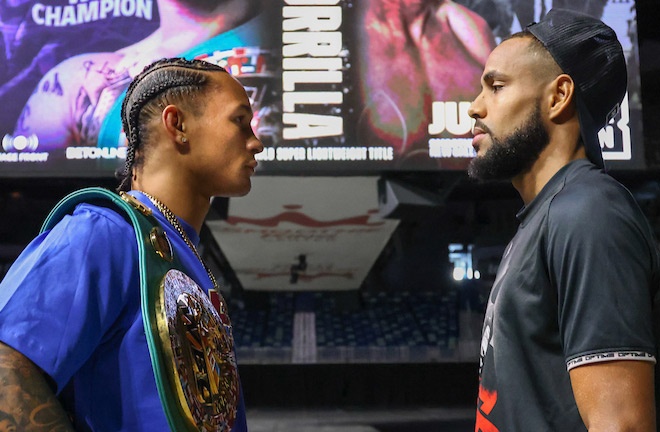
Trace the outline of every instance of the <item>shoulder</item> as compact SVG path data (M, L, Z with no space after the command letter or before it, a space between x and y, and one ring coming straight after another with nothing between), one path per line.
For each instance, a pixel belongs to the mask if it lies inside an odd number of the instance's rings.
M58 292L74 292L87 288L104 292L113 288L122 299L130 289L130 280L135 277L138 259L137 243L133 228L117 211L106 207L88 204L79 204L73 213L64 217L49 230L45 231L35 238L23 251L12 266L8 275L2 283L8 294L22 287L29 292L39 288L37 283L33 288L30 281L49 281L56 282ZM117 280L123 281L120 285Z
M569 174L565 179L561 188L551 201L549 212L556 218L570 218L590 215L592 219L600 212L607 212L615 206L629 207L630 211L634 205L634 199L628 190L616 180L602 171L585 167Z
M616 232L644 231L645 218L634 198L627 188L609 175L593 167L585 167L572 172L565 178L563 186L553 198L548 208L548 223L551 230L562 231L578 237L588 234L601 234L600 237L614 237ZM602 236L605 232L609 235Z
M133 227L124 217L120 210L113 207L86 203L82 203L77 206L72 214L59 221L47 235L47 238L52 237L52 241L58 242L65 246L85 247L91 255L98 252L102 255L107 252L120 250L126 252L135 248L135 241L131 241L135 237Z

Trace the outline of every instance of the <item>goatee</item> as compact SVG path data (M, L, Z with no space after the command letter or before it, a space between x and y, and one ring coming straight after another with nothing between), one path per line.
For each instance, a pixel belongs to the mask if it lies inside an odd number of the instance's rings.
M549 142L549 135L541 119L540 101L537 101L535 109L521 126L508 136L500 140L491 134L492 144L483 156L475 157L468 166L468 175L473 178L484 181L495 180L510 180L519 175L529 171L541 153L547 146Z

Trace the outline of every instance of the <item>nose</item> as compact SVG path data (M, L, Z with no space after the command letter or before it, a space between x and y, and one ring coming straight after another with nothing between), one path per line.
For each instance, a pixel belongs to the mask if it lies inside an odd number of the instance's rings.
M471 118L476 119L484 117L484 110L482 100L482 95L481 93L473 100L468 109L468 114Z
M248 140L247 147L253 154L257 154L262 152L264 149L264 147L261 141L253 134Z

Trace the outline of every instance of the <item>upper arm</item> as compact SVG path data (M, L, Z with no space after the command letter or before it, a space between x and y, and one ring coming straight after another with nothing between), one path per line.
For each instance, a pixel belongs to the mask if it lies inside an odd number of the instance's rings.
M0 284L0 340L14 347L48 374L61 390L71 377L89 358L103 341L112 336L110 327L123 325L139 307L139 284L136 240L131 226L112 210L85 211L86 207L79 207L74 216L67 216L51 230L37 237L18 258Z
M28 432L45 430L44 424L48 426L48 430L65 431L74 431L68 417L49 386L42 371L27 358L12 348L0 342L0 424L8 428L2 430L19 430Z
M590 431L612 430L623 431L655 432L654 377L654 363L642 361L608 361L576 367L569 371L570 379L578 409L585 424Z
M643 216L629 196L605 181L597 185L582 182L580 189L553 202L549 215L548 248L549 275L557 291L558 323L575 400L585 425L592 431L609 430L624 431L655 431L654 376L654 357L656 353L653 329L653 314L651 309L652 283L657 268L651 236Z
M652 360L655 352L652 305L652 285L657 264L654 258L654 249L643 215L623 199L611 193L598 195L595 199L588 196L599 193L589 189L586 185L584 194L568 196L561 202L554 202L548 217L548 275L556 292L559 331L567 363L574 365L591 361L595 354L617 355L634 353Z

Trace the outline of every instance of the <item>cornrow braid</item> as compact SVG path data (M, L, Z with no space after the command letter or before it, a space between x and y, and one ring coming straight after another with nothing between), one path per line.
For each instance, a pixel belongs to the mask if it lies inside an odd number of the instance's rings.
M129 86L122 104L121 115L122 125L128 141L128 145L125 164L122 170L117 172L116 176L120 182L117 191L130 191L133 169L142 163L141 158L136 159L136 150L143 146L146 140L147 130L146 125L151 115L144 107L179 99L185 104L185 97L192 97L206 88L209 82L208 76L205 72L221 72L228 73L225 69L212 63L201 60L189 60L177 57L160 59L145 67L133 80Z

